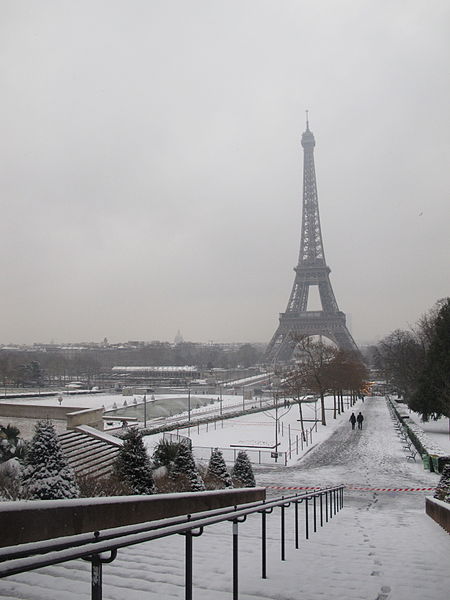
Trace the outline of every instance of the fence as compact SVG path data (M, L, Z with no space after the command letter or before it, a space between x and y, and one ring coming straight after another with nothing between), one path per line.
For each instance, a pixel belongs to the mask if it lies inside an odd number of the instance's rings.
M249 446L245 446L233 448L218 448L222 452L225 462L235 462L239 450L245 450L252 464L273 464L275 463L287 465L287 461L294 455L298 456L306 448L310 446L313 442L313 433L317 431L317 420L312 427L306 429L302 432L294 434L292 433L290 423L286 428L281 420L278 424L278 433L282 437L287 433L288 438L286 451L277 451L268 447L267 449L261 448L256 449ZM215 447L204 447L191 445L195 458L201 460L208 460L212 452ZM223 421L216 421L208 423L198 424L193 426L199 434L201 430L208 432L210 428L215 429L223 425ZM163 439L167 439L174 442L187 441L191 442L190 438L184 435L167 433L163 433Z
M10 546L0 549L0 577L30 571L45 566L54 565L80 558L91 562L91 600L102 600L102 565L115 561L119 549L179 533L185 536L185 599L193 599L193 538L200 536L207 526L227 521L232 522L232 599L239 600L239 556L238 547L239 525L245 522L248 516L258 513L261 517L261 578L267 579L267 539L266 518L280 508L280 557L282 561L286 560L286 508L294 507L294 547L299 550L300 527L299 506L303 505L305 539L335 516L343 506L343 485L274 499L253 502L200 512L196 512L189 507L190 514L169 518L100 530L41 541ZM198 501L202 507L204 493L190 494L189 503ZM219 497L228 491L219 491L209 497ZM3 507L3 516L7 519L7 508ZM76 501L68 501L74 510ZM90 501L107 501L99 498ZM106 551L110 553L109 557L103 556ZM234 490L241 493L246 490Z
M274 464L274 462L287 466L287 452L276 451L269 449L258 449L241 446L243 447L225 448L218 448L222 453L225 462L235 462L238 454L241 451L245 451L251 463L260 465L267 464ZM193 446L192 450L195 459L200 460L209 460L211 453L215 448L209 447L205 447Z

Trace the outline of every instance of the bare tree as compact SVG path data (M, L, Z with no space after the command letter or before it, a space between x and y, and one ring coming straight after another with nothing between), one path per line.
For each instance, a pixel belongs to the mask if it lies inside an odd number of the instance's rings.
M306 435L304 425L304 420L303 416L302 403L309 394L305 377L305 371L301 370L294 366L295 367L288 367L283 374L282 388L285 394L292 398L295 403L297 403L299 410L299 420L301 428L301 434L304 441L306 441Z
M332 383L329 372L328 366L335 359L338 350L332 346L319 341L315 341L308 337L298 335L293 337L296 344L297 369L301 376L304 380L306 389L320 397L321 407L321 424L326 426L325 399L326 392L332 391Z

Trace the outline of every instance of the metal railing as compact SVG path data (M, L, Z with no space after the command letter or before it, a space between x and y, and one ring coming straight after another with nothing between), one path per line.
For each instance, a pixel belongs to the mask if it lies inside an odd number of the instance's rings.
M344 486L340 485L308 492L236 506L189 514L177 517L107 529L93 532L0 548L0 577L5 577L81 558L91 563L91 600L102 600L102 565L114 561L119 549L145 542L177 534L185 535L185 600L193 600L193 539L201 535L207 526L227 521L232 522L232 599L239 600L239 556L238 547L239 525L243 523L250 514L261 514L261 578L267 579L267 515L273 514L275 508L280 508L280 559L286 561L286 509L292 506L294 510L294 536L295 548L299 549L300 527L299 506L303 505L304 531L305 539L335 516L343 506L344 498L343 494ZM110 553L107 558L103 553Z

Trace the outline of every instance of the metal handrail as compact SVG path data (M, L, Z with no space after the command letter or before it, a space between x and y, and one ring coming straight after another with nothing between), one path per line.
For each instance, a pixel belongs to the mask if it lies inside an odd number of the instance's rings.
M308 507L309 500L313 500L313 531L317 531L317 503L315 499L320 498L320 525L324 525L323 512L323 499L325 495L325 516L326 522L343 507L343 494L344 486L340 485L307 492L297 493L279 498L196 513L178 517L102 530L87 534L80 534L55 539L28 543L13 547L0 548L0 578L80 558L88 560L92 563L92 600L102 600L102 563L114 561L119 549L176 534L186 535L186 599L192 598L192 538L202 534L204 527L230 520L233 524L233 600L238 599L238 523L242 522L251 514L260 513L262 517L262 577L267 578L266 551L266 532L265 525L266 515L272 513L275 507L281 507L281 560L285 560L285 509L291 505L295 505L295 547L298 548L298 504L305 503L305 537L309 540L310 530ZM103 556L106 552L112 553L108 559Z

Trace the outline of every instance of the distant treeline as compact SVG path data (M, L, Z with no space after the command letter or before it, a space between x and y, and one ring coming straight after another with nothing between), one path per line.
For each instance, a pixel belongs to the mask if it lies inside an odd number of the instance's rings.
M63 381L75 378L92 381L103 375L109 374L113 366L170 366L195 365L201 369L251 367L262 361L264 347L247 344L232 348L216 345L184 342L175 345L170 343L156 342L136 347L100 347L77 349L63 349L19 351L6 349L0 350L0 380L3 385L31 386L44 385L55 380Z

